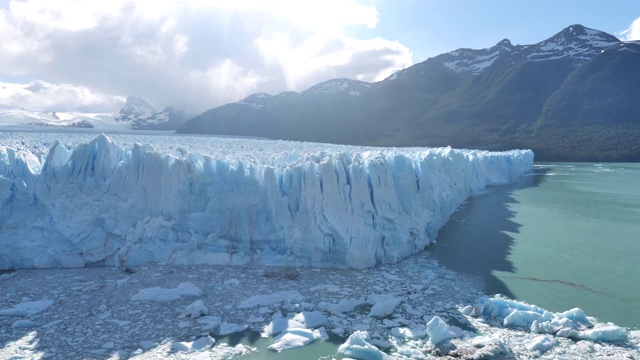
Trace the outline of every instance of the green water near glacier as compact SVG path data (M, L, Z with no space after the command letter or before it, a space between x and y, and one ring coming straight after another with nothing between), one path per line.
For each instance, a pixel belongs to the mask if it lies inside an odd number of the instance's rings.
M640 262L640 164L559 163L555 164L536 164L534 172L523 177L514 183L492 187L483 193L468 199L439 232L437 243L427 248L426 253L415 255L435 258L440 264L460 272L480 275L486 279L488 292L504 294L512 298L532 303L552 311L563 311L577 306L599 320L631 328L640 328ZM261 338L257 333L247 331L218 339L216 343L245 344L259 350L240 359L341 359L336 349L344 339L334 339L330 342L317 341L302 348L276 353L267 349L273 339Z
M516 299L532 303L552 311L563 311L578 306L599 320L633 328L640 328L640 216L640 164L543 163L536 164L534 173L524 177L515 183L491 188L484 193L469 199L440 231L437 244L428 249L441 264L458 271L479 274L486 278L489 292L503 294Z

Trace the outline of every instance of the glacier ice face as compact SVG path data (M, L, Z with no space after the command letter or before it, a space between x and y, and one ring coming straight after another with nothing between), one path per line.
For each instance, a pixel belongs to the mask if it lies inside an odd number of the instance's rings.
M104 134L90 141L69 149L56 140L45 156L39 157L27 150L0 146L0 265L0 269L18 268L77 267L92 265L132 266L151 263L196 264L238 264L257 263L274 265L365 268L384 263L395 263L419 251L432 242L439 229L466 198L490 185L512 181L532 168L534 154L526 149L499 153L469 150L414 148L407 149L338 147L304 153L304 143L292 143L293 151L268 154L269 142L246 142L256 156L204 155L179 148L161 152L148 145L135 144L128 148L120 147Z

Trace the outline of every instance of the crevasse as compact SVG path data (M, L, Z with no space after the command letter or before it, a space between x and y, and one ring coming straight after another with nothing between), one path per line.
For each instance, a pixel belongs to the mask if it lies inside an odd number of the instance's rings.
M183 151L178 153L160 153L150 146L137 145L124 150L103 134L90 142L69 150L56 141L43 163L32 153L0 146L0 268L80 267L89 265L130 266L153 263L168 264L259 264L299 266L363 268L396 262L422 250L433 241L439 229L464 200L489 185L510 182L532 169L534 154L529 150L494 152L445 148L373 149L303 153L278 154L261 161L232 160Z

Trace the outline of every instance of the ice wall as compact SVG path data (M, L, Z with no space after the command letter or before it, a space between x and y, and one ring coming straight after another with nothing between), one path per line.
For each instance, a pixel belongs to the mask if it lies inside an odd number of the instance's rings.
M304 143L297 152L275 154L261 161L232 160L186 152L160 153L150 146L137 145L124 150L103 134L90 142L69 150L56 141L43 163L30 152L0 146L0 269L37 267L78 267L90 265L136 265L152 263L196 264L240 264L255 263L296 266L365 268L384 263L395 263L419 251L432 242L438 230L465 199L488 185L513 181L533 167L533 152L527 151L492 152L443 148L329 150L303 154Z

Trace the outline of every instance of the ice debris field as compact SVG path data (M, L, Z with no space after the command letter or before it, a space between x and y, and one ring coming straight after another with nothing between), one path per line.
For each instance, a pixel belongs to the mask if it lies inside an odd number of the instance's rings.
M484 294L481 278L458 274L439 266L422 248L432 242L439 228L465 199L489 185L511 181L532 168L533 155L529 150L498 153L447 149L388 149L201 137L18 133L0 133L0 270L0 302L0 358L107 359L217 359L278 357L289 352L294 358L423 359L436 357L473 359L490 358L639 358L640 332L598 322L578 309L555 313L530 304Z

